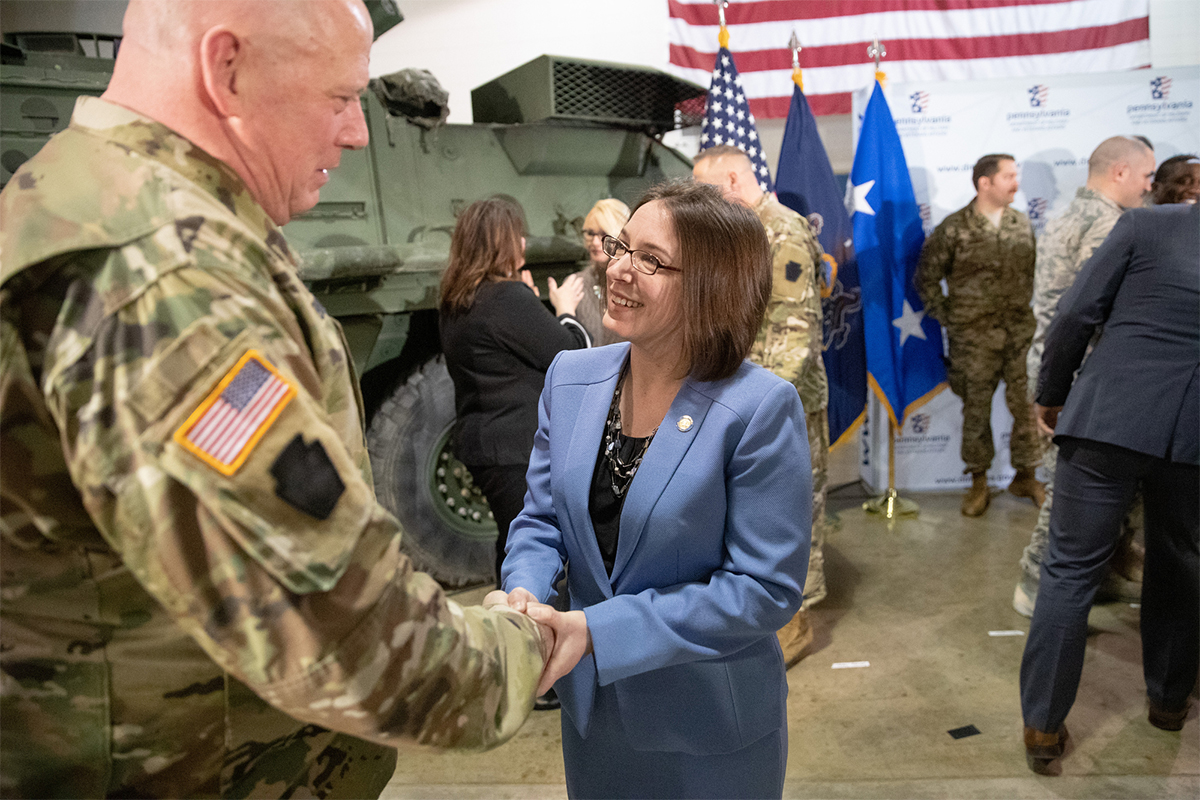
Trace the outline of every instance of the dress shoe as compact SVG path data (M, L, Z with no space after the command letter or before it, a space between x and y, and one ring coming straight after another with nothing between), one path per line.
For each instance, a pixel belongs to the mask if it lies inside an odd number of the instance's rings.
M1190 710L1190 700L1186 700L1181 710L1171 711L1152 700L1149 700L1149 708L1148 719L1151 724L1160 729L1168 731L1180 731Z
M1051 774L1049 767L1052 762L1062 756L1068 736L1065 724L1060 726L1056 733L1046 733L1028 726L1024 726L1024 741L1026 750L1027 764L1032 771L1038 774L1047 775Z
M1015 496L1030 498L1039 509L1045 501L1044 484L1036 479L1034 468L1023 468L1017 470L1016 474L1008 487L1008 491Z
M561 705L555 691L552 687L544 694L536 698L534 704L534 710L541 711L560 709Z
M961 510L963 515L971 517L981 516L986 510L990 501L989 491L987 483L986 473L972 473L972 485L967 491L963 498Z

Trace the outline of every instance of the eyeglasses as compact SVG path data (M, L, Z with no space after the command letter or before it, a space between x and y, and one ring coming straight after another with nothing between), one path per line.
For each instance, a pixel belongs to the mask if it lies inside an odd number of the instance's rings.
M605 236L602 241L603 252L611 258L618 259L628 253L631 257L631 263L636 270L644 274L653 275L660 269L669 271L682 272L679 268L661 263L655 256L644 250L633 249L614 237L610 236Z
M603 230L594 230L585 228L580 232L585 241L595 238L604 238L606 234Z

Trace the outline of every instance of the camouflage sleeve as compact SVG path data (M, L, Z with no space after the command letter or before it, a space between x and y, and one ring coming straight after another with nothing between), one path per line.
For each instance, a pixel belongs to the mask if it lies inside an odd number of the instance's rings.
M1082 266L1101 243L1105 240L1117 221L1118 216L1099 217L1081 232L1077 247L1072 248L1070 242L1064 240L1065 230L1043 235L1038 244L1032 305L1036 324L1035 331L1027 359L1027 375L1034 376L1028 391L1033 392L1036 387L1036 377L1040 369L1047 331L1055 315L1060 299L1073 284Z
M938 226L924 243L914 278L915 287L928 315L941 323L945 323L945 313L946 299L940 282L949 274L954 262L954 251L950 239L946 234L944 224Z
M768 226L772 257L772 293L762 327L753 349L751 358L797 387L807 409L817 410L827 405L827 386L821 354L823 339L823 319L820 301L820 268L823 262L820 246L801 219L803 226L787 227Z
M60 315L43 380L73 478L94 521L138 581L218 663L274 706L297 719L394 746L402 738L444 747L483 748L499 744L515 732L529 713L543 662L538 631L530 619L504 611L459 607L399 552L400 525L375 501L372 486L328 414L307 336L268 280L251 286L210 266L164 268L170 254L147 254L143 246L128 246L110 256L110 277L151 262L161 274L133 299L81 282ZM198 442L182 434L219 401L238 407L234 383L250 365L277 382L280 400L263 400L266 423L245 417L252 439L234 470L206 463L199 453L215 454L223 444ZM138 282L117 280L97 286L133 285ZM236 426L216 435L233 437Z

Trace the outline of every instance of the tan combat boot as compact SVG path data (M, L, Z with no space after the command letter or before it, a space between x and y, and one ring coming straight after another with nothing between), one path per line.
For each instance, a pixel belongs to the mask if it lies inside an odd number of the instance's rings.
M813 633L807 609L802 608L777 634L784 658L785 668L789 668L800 661L806 655L813 640Z
M967 491L963 499L961 510L963 515L971 517L981 516L986 510L990 501L989 490L987 484L986 473L972 473L972 485Z
M1009 492L1016 496L1030 498L1039 509L1045 501L1044 484L1038 481L1035 476L1035 470L1031 468L1018 469L1008 488Z

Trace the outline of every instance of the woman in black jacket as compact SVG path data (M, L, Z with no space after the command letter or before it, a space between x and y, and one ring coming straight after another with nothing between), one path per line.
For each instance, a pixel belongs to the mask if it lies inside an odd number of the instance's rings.
M460 214L452 237L449 262L441 281L439 326L442 346L455 390L456 419L454 446L457 457L465 464L490 505L497 525L496 577L498 581L510 522L522 510L529 457L538 423L537 406L548 366L560 350L590 347L589 336L573 314L583 294L583 281L574 274L559 285L549 277L549 296L558 320L543 306L528 270L523 270L525 244L523 211L508 198L492 198L473 203Z

